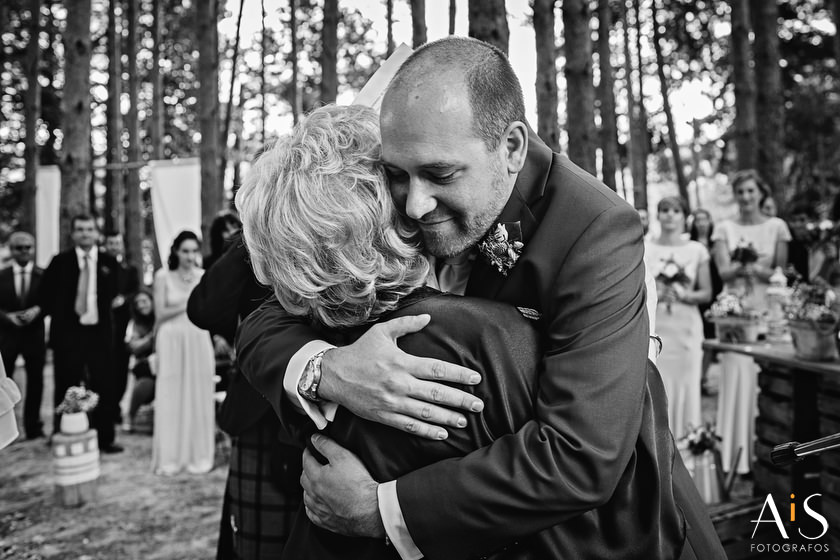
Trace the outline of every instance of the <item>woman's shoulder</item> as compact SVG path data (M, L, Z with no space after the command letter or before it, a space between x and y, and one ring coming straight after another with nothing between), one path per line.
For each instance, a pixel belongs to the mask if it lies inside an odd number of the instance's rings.
M162 282L169 278L171 276L171 272L167 267L162 267L155 271L154 275L154 279L155 283Z

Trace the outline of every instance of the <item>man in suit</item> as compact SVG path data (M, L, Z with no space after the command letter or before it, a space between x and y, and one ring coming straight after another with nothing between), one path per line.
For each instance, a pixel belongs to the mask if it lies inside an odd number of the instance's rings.
M125 342L126 329L130 319L131 298L139 290L139 277L137 267L125 261L125 247L122 234L118 231L110 230L105 233L103 246L105 253L114 258L118 264L118 294L113 303L112 317L113 329L113 349L114 393L119 403L127 386L128 367L130 354ZM115 423L121 424L121 414L118 408Z
M642 230L638 216L624 201L562 155L552 153L525 125L521 89L504 55L489 45L464 38L449 38L423 46L403 65L386 93L382 107L382 154L397 207L420 228L426 250L435 258L438 282L448 291L507 302L537 313L545 346L538 378L536 417L517 432L461 459L441 461L387 483L377 484L353 455L320 435L312 443L330 463L325 468L310 455L304 455L304 501L309 516L317 525L342 534L389 538L403 558L464 558L495 553L534 533L571 519L592 519L587 532L556 532L552 558L723 558L723 550L668 431L657 430L651 419L666 403L656 398L648 376ZM445 426L461 430L469 419L456 409L479 411L484 404L470 395L438 382L475 383L478 376L444 362L417 359L396 349L394 338L423 328L422 318L374 326L354 344L332 349L301 324L290 324L275 306L263 306L242 325L237 346L242 370L282 416L292 404L305 409L321 428L332 418L335 403L360 416L426 437L446 439ZM504 251L481 251L494 242Z
M56 406L61 402L67 389L82 382L99 395L99 402L92 414L93 426L97 429L100 451L106 453L122 452L122 447L114 443L115 435L114 420L118 413L118 398L115 394L114 376L111 369L113 340L111 313L114 301L118 294L118 264L114 258L97 250L99 233L94 217L80 214L71 220L73 248L55 255L43 275L40 298L43 314L52 316L49 340L53 353L55 388L54 400ZM54 430L58 429L59 418L56 414Z
M23 424L27 440L44 436L40 415L46 347L43 316L38 305L43 270L33 262L35 239L30 233L16 232L10 236L9 245L12 256L12 265L0 271L0 351L6 371L13 376L17 357L22 355L25 363L26 381L26 393L24 404Z

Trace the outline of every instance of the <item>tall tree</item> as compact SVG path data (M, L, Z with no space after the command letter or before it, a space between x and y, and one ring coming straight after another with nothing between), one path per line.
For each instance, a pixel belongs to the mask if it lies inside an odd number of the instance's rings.
M266 142L266 123L267 115L266 94L267 90L266 75L266 64L269 39L265 22L266 17L265 4L265 0L261 0L261 39L260 54L261 58L260 71L260 139L263 146ZM292 2L291 11L292 28L294 24L294 7ZM296 56L296 49L293 41L292 50L292 54ZM295 100L293 96L292 101L292 108L294 113ZM297 92L293 87L292 93L293 95Z
M602 153L602 181L613 190L617 190L616 179L616 174L619 164L613 70L611 60L610 32L612 27L612 9L610 0L599 0L598 7L598 14L599 26L597 47L599 64L599 82L596 91L598 102L601 125L600 132L600 142Z
M494 45L507 55L509 47L509 28L504 0L469 0L468 5L469 28L468 35Z
M665 62L661 44L662 34L657 17L658 10L656 0L652 1L652 18L654 47L657 64L657 69L660 85L660 90L663 102L663 110L665 114L668 131L669 144L671 150L680 195L688 204L690 200L688 193L688 184L682 162L679 145L677 141L674 120L669 99L669 87L665 69Z
M338 48L338 23L339 17L338 0L324 0L324 16L322 29L321 78L320 98L323 103L331 103L336 102L338 86L337 66Z
M413 48L415 49L427 42L427 31L425 15L425 0L410 0L412 24L412 38Z
M24 145L25 173L22 196L22 210L19 222L21 230L35 232L36 207L37 173L39 151L36 139L36 131L41 111L39 76L40 56L40 0L29 0L27 4L29 15L29 37L26 48L25 59L25 72L27 87L24 97L25 140Z
M739 169L755 168L757 151L755 137L756 131L755 88L753 71L750 62L752 57L749 40L750 29L748 0L730 0L731 34L731 46L732 80L734 85L735 101L735 110L734 133L737 156L737 165Z
M456 10L457 6L456 4L456 0L449 0L449 22L448 35L455 35L455 26ZM836 1L840 2L840 0Z
M650 150L650 145L648 131L648 118L645 101L646 97L644 88L645 74L645 66L643 54L643 50L642 9L640 0L633 0L634 13L636 49L635 52L637 60L636 66L637 70L638 88L638 101L637 105L639 117L637 123L639 136L642 140L640 147L641 154L646 163ZM645 185L645 189L647 186L647 176L646 172L644 177Z
M631 48L629 28L630 24L626 0L620 0L624 53L624 78L627 97L629 128L630 135L628 152L634 196L634 207L647 210L646 158L643 143L646 142L645 125L640 118L639 104L634 90L633 69L633 60Z
M107 151L106 158L107 166L105 179L107 190L105 205L105 218L106 228L122 231L125 225L124 181L122 136L122 117L120 103L122 87L122 66L121 62L122 48L122 35L118 20L117 11L119 0L109 0L108 12L109 16L106 39L108 51L108 97L106 107L106 129Z
M558 100L558 95L556 61L556 41L554 29L555 23L555 0L533 0L533 24L535 32L537 65L536 92L537 98L537 115L538 135L555 151L559 151Z
M840 0L831 0L831 7L833 15L833 19L835 24L835 32L833 41L835 64L836 71L840 74Z
M128 27L126 46L128 78L128 95L130 103L125 122L128 133L128 160L125 189L125 227L126 261L136 263L143 263L142 254L143 224L141 210L141 195L139 173L139 167L141 163L141 152L139 134L139 110L138 106L139 96L139 81L137 59L137 29L139 16L138 0L126 0L127 8L125 21Z
M222 209L224 192L222 183L219 176L219 104L218 59L219 46L217 25L218 19L218 0L211 0L197 10L197 31L200 38L199 47L198 75L200 86L198 93L198 107L201 136L200 156L201 168L201 185L202 231L204 239L209 239L208 228L216 214Z
M298 57L297 0L290 0L290 20L291 42L291 51L290 55L292 68L291 99L293 123L297 124L301 113L302 101L301 96L299 74Z
M784 184L782 180L782 160L784 155L782 137L784 130L784 105L780 64L778 18L778 6L776 0L750 0L750 12L755 38L754 45L755 78L756 84L756 114L762 117L756 121L756 128L758 144L757 168L762 177L769 183L773 195L780 207L785 201Z
M151 110L149 117L149 129L151 144L151 158L155 160L164 159L164 112L163 99L164 95L163 82L163 77L160 66L162 32L164 13L161 5L163 0L152 0L152 14L153 18L152 27L152 63L149 78L152 87Z
M386 57L390 57L395 48L393 34L393 0L386 0L387 46Z
M594 105L595 97L592 67L592 45L589 26L590 18L588 0L564 0L562 8L566 58L565 73L567 84L567 130L569 138L569 156L572 161L592 174L596 173L595 155L597 142L594 121Z
M91 0L79 0L73 4L75 9L67 10L65 31L62 36L65 56L64 74L65 78L62 101L63 125L64 134L60 156L61 178L60 229L62 233L61 247L66 247L70 240L65 234L69 232L73 215L90 212L89 187L91 179L91 160L90 147L91 125L90 76L92 43L90 33Z
M231 60L231 75L229 83L229 90L221 136L220 173L220 177L224 180L227 164L228 141L230 133L230 128L233 109L234 95L238 73L238 62L239 46L241 34L241 25L244 8L244 0L240 0L239 10ZM325 27L326 25L326 14L325 16Z

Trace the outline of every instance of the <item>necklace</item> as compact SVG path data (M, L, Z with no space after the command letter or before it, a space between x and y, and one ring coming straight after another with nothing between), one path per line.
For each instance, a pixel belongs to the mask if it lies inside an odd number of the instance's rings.
M179 278L186 284L190 284L194 281L195 277L195 273L192 269L188 272L184 272L179 269L176 272Z

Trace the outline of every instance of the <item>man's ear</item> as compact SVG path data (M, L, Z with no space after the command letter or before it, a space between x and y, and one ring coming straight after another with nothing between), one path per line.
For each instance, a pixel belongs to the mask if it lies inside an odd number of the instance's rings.
M520 121L514 121L507 127L503 136L504 140L507 169L508 173L513 174L517 174L523 168L527 154L528 142L528 130L526 125Z

